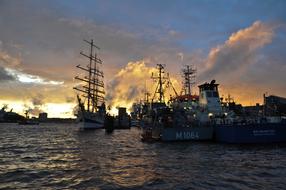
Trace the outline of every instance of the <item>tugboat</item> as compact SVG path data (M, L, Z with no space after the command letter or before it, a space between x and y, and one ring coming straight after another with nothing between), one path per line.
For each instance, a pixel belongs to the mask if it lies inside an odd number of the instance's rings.
M118 107L118 115L116 116L112 116L107 113L105 117L105 129L106 133L111 133L115 130L126 129L130 129L131 125L130 116L127 114L126 109L125 107Z
M114 122L114 128L117 129L130 129L131 125L131 119L127 112L125 107L120 107L116 108L118 109L118 115L115 117Z
M76 67L85 72L85 76L83 77L76 76L75 79L82 82L82 85L74 87L75 90L82 94L77 94L77 97L79 109L77 114L77 118L78 124L80 129L99 129L104 127L104 123L106 112L104 96L105 92L104 90L103 73L99 68L99 67L103 62L97 55L95 50L99 50L100 48L94 44L93 40L89 41L83 40L90 45L90 51L89 55L85 54L82 51L80 54L85 57L89 59L89 64L86 66L77 65ZM82 101L80 96L84 97L86 101Z

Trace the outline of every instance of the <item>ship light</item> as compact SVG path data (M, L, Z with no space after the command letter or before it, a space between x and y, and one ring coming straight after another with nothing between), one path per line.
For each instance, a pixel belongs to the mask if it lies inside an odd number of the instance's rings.
M208 116L211 117L213 116L213 113L209 113Z
M229 114L226 112L225 111L224 116L227 116Z

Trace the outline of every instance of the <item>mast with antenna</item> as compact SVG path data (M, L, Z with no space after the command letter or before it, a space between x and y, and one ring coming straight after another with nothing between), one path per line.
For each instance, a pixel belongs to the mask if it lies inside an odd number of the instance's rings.
M153 94L152 103L154 100L157 93L158 95L158 100L160 103L164 103L164 96L163 85L166 81L168 79L165 75L164 77L165 70L164 72L164 66L166 65L161 64L157 64L158 73L156 77L153 72L151 78L155 81L157 82L158 81L155 91L154 96Z
M152 101L153 103L157 93L158 101L158 102L163 103L165 102L164 95L165 90L167 88L172 87L173 90L176 96L177 96L177 93L170 79L169 74L170 73L165 73L164 67L166 66L162 64L157 64L158 73L155 76L153 72L151 77L154 81L158 82L156 87L155 92L152 99ZM164 90L164 86L163 88L164 84L165 85L165 89Z
M144 96L144 103L149 103L149 100L150 94L147 90L147 85L145 80Z
M192 87L195 83L196 74L197 72L196 68L192 65L185 65L185 68L182 69L182 78L184 79L183 81L183 85L182 85L183 87L181 93L183 95L192 95Z

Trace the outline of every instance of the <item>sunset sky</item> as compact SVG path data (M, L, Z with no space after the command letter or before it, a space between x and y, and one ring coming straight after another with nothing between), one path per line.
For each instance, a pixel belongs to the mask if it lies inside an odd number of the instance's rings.
M104 62L103 68L105 79L107 105L116 106L130 106L132 102L142 99L145 86L151 88L150 76L157 63L165 64L177 90L180 91L180 71L185 64L193 64L197 69L197 84L215 79L220 85L221 95L231 94L237 102L249 105L261 102L263 93L286 97L286 0L253 0L243 1L233 0L151 0L104 0L100 1L94 0L77 1L73 0L0 0L0 105L6 104L21 114L26 109L31 109L32 114L36 115L42 111L47 111L50 117L72 117L74 107L76 103L76 94L72 88L76 83L73 77L79 73L75 66L79 64L85 65L88 61L80 55L80 51L86 51L87 47L82 39L93 39L100 48L99 55Z

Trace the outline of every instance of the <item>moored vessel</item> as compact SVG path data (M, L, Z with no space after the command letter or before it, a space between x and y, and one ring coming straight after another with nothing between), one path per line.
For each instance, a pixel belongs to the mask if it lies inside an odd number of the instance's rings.
M182 75L183 81L181 94L172 99L171 107L174 113L173 119L174 127L165 129L162 135L162 139L169 141L186 140L201 141L212 140L213 136L213 128L210 124L208 115L204 112L202 112L202 107L201 100L202 102L201 95L205 90L200 90L200 94L199 96L192 93L192 86L195 84L196 70L192 65L186 65L182 70Z
M230 143L269 143L286 142L286 119L281 112L273 112L273 110L269 104L273 104L273 101L270 102L266 101L268 97L264 96L264 102L263 106L256 106L257 111L253 114L242 110L234 114L232 110L228 110L231 116L231 117L225 116L227 117L222 118L215 122L215 140L219 142Z
M164 95L163 93L164 91L161 85L165 83L163 80L164 79L162 75L164 69L162 65L158 65L158 69L159 73L157 78L158 84L155 93L157 93L159 98L157 102L151 102L149 112L149 116L147 113L143 118L143 125L145 129L144 137L146 136L149 138L157 139L163 141L171 141L208 140L212 140L213 136L213 127L210 123L209 115L199 109L200 105L199 96L191 95L191 85L194 84L191 80L196 71L196 70L188 66L183 71L183 76L185 80L183 86L183 93L179 95L175 92L176 96L170 100L170 104L167 106L163 100ZM169 85L172 85L170 81L168 81ZM171 80L167 77L166 80Z
M84 129L99 129L104 127L104 122L106 113L104 97L105 91L104 92L103 72L98 67L104 62L97 56L96 50L99 50L99 47L94 44L93 40L89 41L83 40L90 45L90 51L89 55L82 52L80 54L85 57L89 59L89 64L85 66L77 65L77 67L85 73L83 77L76 76L75 79L81 82L81 84L73 88L80 94L77 94L78 106L79 107L77 115L77 120L79 128ZM86 98L82 101L81 97Z
M265 123L257 123L225 124L220 124L215 126L215 140L219 142L230 143L267 143L286 142L286 120L282 121L281 121L274 123L269 123L268 121Z

